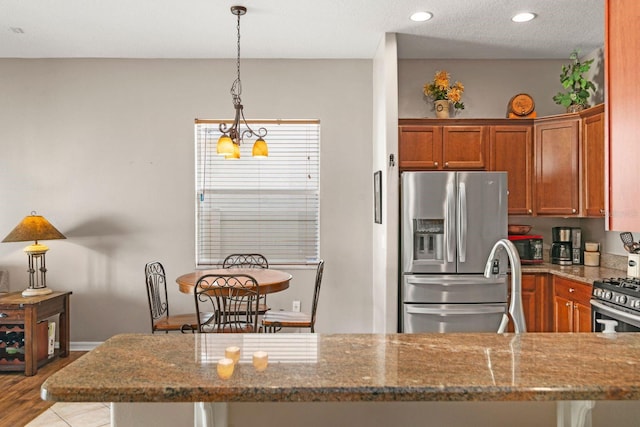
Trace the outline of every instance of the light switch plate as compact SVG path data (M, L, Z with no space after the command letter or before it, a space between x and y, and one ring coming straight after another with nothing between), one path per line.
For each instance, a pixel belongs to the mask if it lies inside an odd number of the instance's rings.
M300 312L301 308L301 302L298 300L294 300L292 304L292 311L296 312Z

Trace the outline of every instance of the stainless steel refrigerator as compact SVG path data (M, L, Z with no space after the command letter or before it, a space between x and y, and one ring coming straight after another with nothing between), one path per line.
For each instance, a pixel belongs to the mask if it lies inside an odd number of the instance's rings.
M507 172L403 172L401 178L401 237L400 332L496 332L507 309L507 289L506 274L497 275L491 278L485 278L484 272L487 259L494 244L499 240L507 237ZM508 261L504 257L493 269L506 273Z

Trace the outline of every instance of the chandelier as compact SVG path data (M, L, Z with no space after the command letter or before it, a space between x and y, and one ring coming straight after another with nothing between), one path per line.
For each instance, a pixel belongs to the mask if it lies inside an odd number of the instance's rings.
M255 157L268 157L268 148L264 138L267 134L266 128L260 128L255 131L247 124L243 111L243 106L241 102L242 86L240 75L240 16L246 14L247 9L242 6L231 6L231 13L237 16L237 75L236 79L233 83L230 91L235 111L235 117L233 122L229 128L226 123L219 124L219 129L222 134L217 143L217 154L229 158L240 158L240 146L245 138L257 138L252 149L252 155ZM243 124L245 129L240 129Z

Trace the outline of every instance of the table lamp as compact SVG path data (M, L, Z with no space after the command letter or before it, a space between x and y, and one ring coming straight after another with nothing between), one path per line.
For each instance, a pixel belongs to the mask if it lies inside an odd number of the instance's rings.
M46 287L46 273L45 254L49 248L37 242L41 240L66 239L66 237L61 233L42 216L36 215L36 212L31 212L31 215L27 216L4 238L2 242L12 242L35 241L35 243L24 248L24 251L28 257L29 287L22 292L23 297L31 296L44 295L53 292Z

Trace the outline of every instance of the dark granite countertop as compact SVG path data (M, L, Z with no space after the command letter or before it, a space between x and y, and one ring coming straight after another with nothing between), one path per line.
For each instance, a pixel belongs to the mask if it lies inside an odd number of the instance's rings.
M607 400L640 400L640 334L600 334L531 333L527 334L333 334L191 334L159 335L128 334L114 336L92 351L49 377L42 386L42 396L45 400L76 402L290 402L317 401L496 401ZM231 378L224 381L217 376L216 363L230 344L242 348L242 356ZM256 349L269 352L270 364L264 372L255 371L250 358Z

